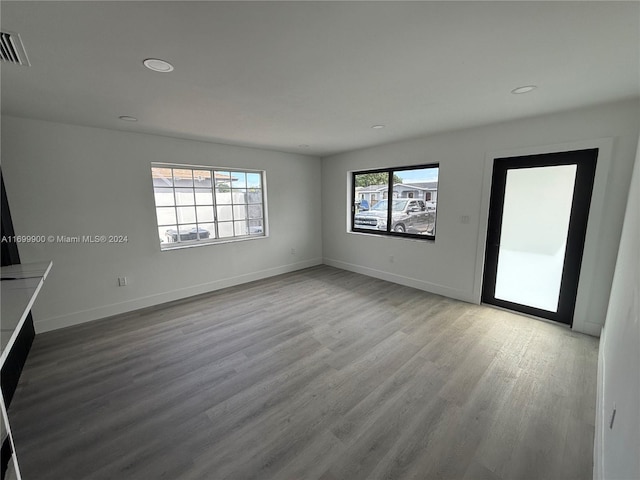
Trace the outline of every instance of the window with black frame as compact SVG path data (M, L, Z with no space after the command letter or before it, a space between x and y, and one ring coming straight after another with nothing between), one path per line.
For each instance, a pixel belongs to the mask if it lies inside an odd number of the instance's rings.
M352 221L352 232L369 233L434 240L436 232L436 222L439 166L434 164L415 166L352 172L352 196L351 201Z

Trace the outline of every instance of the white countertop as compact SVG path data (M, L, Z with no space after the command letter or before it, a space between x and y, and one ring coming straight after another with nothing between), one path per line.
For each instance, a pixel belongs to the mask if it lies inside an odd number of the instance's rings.
M39 262L14 265L0 268L1 287L0 296L0 332L1 356L0 366L2 365L18 334L52 266L52 262Z

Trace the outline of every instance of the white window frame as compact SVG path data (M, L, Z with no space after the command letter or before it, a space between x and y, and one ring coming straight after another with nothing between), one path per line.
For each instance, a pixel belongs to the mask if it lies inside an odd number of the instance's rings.
M161 251L165 251L209 245L268 238L267 194L266 171L253 169L243 168L152 162L151 166L153 195L156 220L156 237L159 237ZM244 203L234 203L234 196L233 179L229 183L231 192L231 203L218 203L216 184L216 172L254 174L260 174L260 187L261 202L250 203L246 195ZM211 176L211 187L199 187L194 184L192 187L182 187L175 184L173 178L170 185L157 185L153 173L154 168L187 170L196 171L209 171ZM246 219L239 219L247 221L247 232L250 232L249 220L262 220L262 231L258 233L251 233L236 235L235 206L247 205ZM179 205L176 197L176 188L192 188L194 192L194 198L193 205ZM157 189L172 190L174 198L173 205L158 205L156 194ZM177 208L194 206L195 216L195 222L180 222ZM160 222L158 208L175 208L175 223L166 224ZM199 205L195 198L196 189L201 189L211 188L212 203ZM197 207L206 207L211 206L213 210L213 221L198 221ZM182 239L184 235L179 227L189 225L196 225L196 239ZM231 206L231 220L219 220L218 206ZM263 218L249 219L249 205L261 206ZM219 237L220 224L231 224L233 228L233 236ZM198 238L201 226L206 224L213 225L213 232L209 232L209 238ZM165 236L164 242L159 230L166 227L168 232L176 228L175 232ZM245 186L236 190L244 190L245 196L250 188Z

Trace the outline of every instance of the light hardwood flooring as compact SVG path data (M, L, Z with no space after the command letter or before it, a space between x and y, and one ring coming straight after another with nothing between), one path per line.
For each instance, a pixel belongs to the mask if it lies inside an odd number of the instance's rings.
M591 479L594 429L598 340L559 326L482 306L473 305L325 266L320 266L208 294L191 300L37 335L10 411L17 452L25 480L60 479L323 479Z

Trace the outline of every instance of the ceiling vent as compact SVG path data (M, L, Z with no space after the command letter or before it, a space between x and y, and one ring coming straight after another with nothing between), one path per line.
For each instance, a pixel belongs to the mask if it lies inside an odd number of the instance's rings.
M0 59L3 63L7 63L30 66L30 64L19 34L8 32L0 32Z

